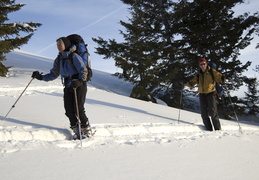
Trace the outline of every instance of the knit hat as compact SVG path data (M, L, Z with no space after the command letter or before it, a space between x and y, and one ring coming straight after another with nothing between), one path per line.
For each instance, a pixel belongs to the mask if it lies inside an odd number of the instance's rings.
M200 64L201 63L207 63L207 60L204 58L200 58L202 59L199 59L198 63Z
M68 51L70 46L71 46L71 43L69 39L65 37L62 37L57 40L62 40L63 44L64 42L65 47L65 51Z

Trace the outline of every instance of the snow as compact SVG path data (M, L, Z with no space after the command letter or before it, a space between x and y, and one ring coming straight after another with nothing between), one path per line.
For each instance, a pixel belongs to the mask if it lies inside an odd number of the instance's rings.
M13 23L13 27L17 27L15 26L26 28L32 30L30 31L35 31L38 29L34 28L27 23ZM31 23L33 23L32 21Z
M175 179L188 180L193 179L228 180L232 179L239 180L257 180L259 176L257 172L259 165L259 124L244 122L240 122L243 134L239 132L239 127L236 121L221 120L223 130L214 132L205 131L199 114L152 103L129 98L132 85L105 72L94 70L93 80L88 84L88 92L85 106L92 128L97 131L95 136L89 139L84 139L81 148L80 141L70 140L71 136L68 120L64 114L63 101L63 89L60 79L49 82L33 80L13 109L12 106L30 81L32 71L36 70L47 73L52 66L53 60L20 51L15 51L8 54L4 65L12 66L8 77L0 79L0 119L4 118L7 112L11 109L10 113L4 121L0 120L0 179L39 179L100 179L105 180L120 179ZM177 119L180 112L180 120Z

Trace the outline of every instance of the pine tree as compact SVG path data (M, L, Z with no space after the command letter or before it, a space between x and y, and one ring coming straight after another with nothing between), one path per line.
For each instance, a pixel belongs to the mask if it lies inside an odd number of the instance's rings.
M179 107L180 97L183 86L183 79L190 77L197 73L198 67L198 59L202 57L214 62L219 66L219 71L226 74L228 81L226 85L230 89L237 89L243 84L244 76L241 74L250 66L251 62L243 64L239 59L239 52L250 44L259 22L258 14L249 15L249 12L235 17L232 8L237 4L242 2L242 0L230 0L226 1L216 0L196 0L192 1L182 0L175 2L172 0L121 0L125 3L130 6L129 10L131 14L128 23L121 21L121 25L125 27L126 31L120 31L124 38L125 42L119 44L114 40L105 41L101 37L92 39L98 43L97 53L105 56L105 58L114 58L117 66L122 68L123 72L120 76L135 84L132 93L132 97L140 98L142 96L155 95L162 99L169 105L175 107Z
M185 52L183 57L193 65L193 67L197 66L197 60L201 57L205 57L206 59L215 63L222 69L222 72L227 74L228 78L236 79L237 80L231 84L235 87L238 88L242 83L241 73L246 70L248 66L250 66L251 62L244 63L243 65L238 58L240 50L244 49L249 45L253 35L258 27L259 18L257 13L251 16L247 13L234 17L234 13L231 9L238 3L242 3L242 0L231 0L227 1L213 0L196 0L192 2L185 2L185 6L182 6L181 3L177 5L177 11L181 12L185 16L179 17L178 24L182 38L180 42L182 46L181 50Z
M178 14L184 14L184 16L179 15L174 17L179 17L176 21L180 31L181 38L179 42L181 45L181 53L184 52L183 57L188 63L185 72L192 75L196 72L195 67L197 67L197 60L202 57L217 64L219 68L217 69L222 73L224 73L227 79L225 86L229 90L238 90L240 86L242 86L246 77L242 74L251 64L250 60L244 64L239 60L240 51L248 46L253 38L253 36L258 28L259 19L257 12L250 16L250 13L245 13L241 15L235 16L232 9L236 4L244 2L241 0L231 0L227 1L213 0L197 0L190 2L184 0L175 6L175 12ZM235 102L239 101L237 97Z
M131 94L131 97L149 101L156 101L152 96L152 91L162 82L160 69L166 66L165 60L161 53L165 45L165 41L163 40L163 36L159 33L163 25L161 21L159 8L156 11L156 5L159 5L156 0L151 1L125 1L123 2L131 5L131 18L129 23L123 22L119 22L126 28L126 32L121 32L126 42L118 43L114 40L106 41L99 37L99 39L93 38L93 40L99 44L99 48L97 48L97 53L100 54L105 55L105 58L114 58L117 66L123 69L123 73L119 76L135 84Z
M5 76L7 73L9 68L4 66L5 65L1 62L5 60L5 54L8 53L16 48L18 48L22 45L27 43L32 36L34 31L35 31L37 26L38 27L42 25L41 24L32 22L26 23L19 22L9 23L4 23L9 20L7 16L8 14L9 13L17 11L21 9L24 5L25 4L15 4L15 0L1 0L0 3L0 12L1 10L0 19L0 76ZM19 32L31 33L29 35L22 37Z
M253 68L253 70L258 73L259 73L259 65L256 65L254 70Z
M248 90L249 91L245 92L246 97L244 98L244 102L243 102L246 106L247 114L252 115L259 115L259 93L258 86L259 84L257 79L255 78L245 78L245 81L243 81L247 84Z

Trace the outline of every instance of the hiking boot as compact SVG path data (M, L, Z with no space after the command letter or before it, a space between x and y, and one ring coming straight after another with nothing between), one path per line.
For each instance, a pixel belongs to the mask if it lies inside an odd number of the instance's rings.
M76 124L75 126L72 126L71 128L75 135L79 136L79 128Z
M82 136L83 135L85 135L89 137L91 134L91 129L89 125L85 126L87 127L81 127Z

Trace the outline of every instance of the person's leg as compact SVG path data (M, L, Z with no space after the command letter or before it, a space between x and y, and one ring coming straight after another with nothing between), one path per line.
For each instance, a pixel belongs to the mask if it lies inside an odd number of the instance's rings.
M208 105L209 113L211 117L213 125L215 130L221 130L221 126L218 115L217 106L217 96L216 91L213 92L207 95L208 103Z
M208 108L207 95L205 94L200 93L199 96L200 104L201 116L204 124L207 130L212 131L213 129L212 130L212 125L210 120L208 112Z
M72 127L77 126L77 123L78 121L75 115L76 111L75 110L75 98L73 88L69 87L65 87L64 90L64 98L63 96L64 102L65 114L69 119L71 128Z
M86 116L85 109L84 105L85 105L86 94L87 92L87 85L84 81L83 85L77 88L77 92L78 104L79 112L79 116L81 123L82 128L84 128L88 126L89 124L88 117Z

